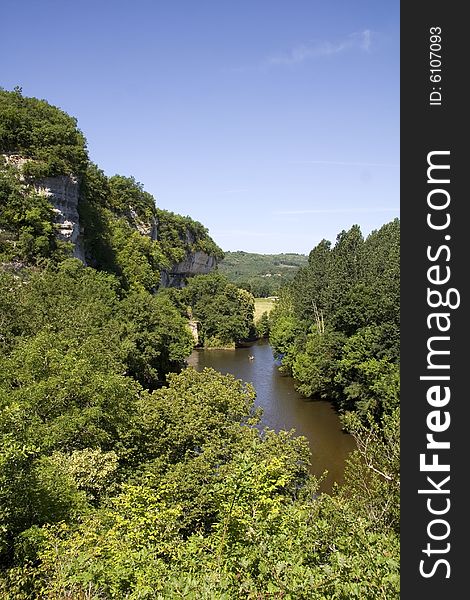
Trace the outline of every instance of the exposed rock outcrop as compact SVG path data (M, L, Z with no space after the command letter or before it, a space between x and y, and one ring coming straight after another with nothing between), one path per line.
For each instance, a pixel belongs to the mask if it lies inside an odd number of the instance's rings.
M5 160L7 164L15 166L17 169L21 170L24 164L26 164L30 159L24 157L18 154L10 153L2 155Z
M182 261L174 265L168 270L163 270L161 274L161 285L164 287L175 287L179 288L184 287L187 278L199 274L207 274L213 270L217 264L217 259L201 251L196 251L187 254L186 258Z
M80 179L72 175L62 175L33 179L25 177L22 173L24 165L33 159L23 157L19 154L10 153L3 155L7 163L17 168L20 179L31 184L38 192L47 196L52 205L57 227L57 236L60 240L71 243L73 247L73 256L86 264L84 238L86 233L80 223L80 218L78 209L80 197ZM217 265L218 258L198 248L200 241L200 234L193 229L193 223L187 226L179 224L180 247L186 251L185 259L160 272L160 286L165 287L173 287L182 288L190 277L201 274L209 274ZM145 218L130 206L125 216L130 226L143 235L154 241L159 241L159 226L158 217L154 214L149 218ZM177 215L172 215L177 220L181 218ZM90 256L88 260L92 261L94 257Z
M33 181L33 183L38 192L42 193L48 196L53 206L53 210L56 216L55 220L58 226L58 231L57 235L60 240L73 243L73 256L85 263L85 258L82 232L80 226L80 222L78 210L79 194L79 179L70 175L60 175L62 176L49 177Z
M146 222L142 220L134 209L131 207L129 208L128 219L129 223L142 235L149 237L155 242L158 238L158 222L155 216L152 216L150 220Z
M81 232L78 208L80 183L78 178L72 175L59 175L61 176L48 177L40 179L35 179L30 182L38 192L47 196L52 204L55 215L55 221L58 227L57 236L62 241L73 243L73 256L85 263L85 257L82 230ZM23 166L32 160L18 154L10 153L2 155L7 163L14 166L18 169L20 179L25 182L29 181L22 174Z
M188 325L195 343L195 345L198 345L199 341L198 322L199 321L191 320L193 319L189 320Z

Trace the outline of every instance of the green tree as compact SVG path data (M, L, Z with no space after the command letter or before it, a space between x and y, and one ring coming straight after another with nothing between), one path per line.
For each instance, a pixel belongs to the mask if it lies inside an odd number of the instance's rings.
M292 367L292 374L296 381L296 387L304 396L317 396L332 399L336 398L339 392L335 383L335 378L337 367L337 362L340 357L345 338L344 334L331 330L326 330L322 335L315 330L307 336L304 352L296 354Z
M398 362L399 342L399 331L393 324L387 324L372 326L361 329L347 340L342 350L341 357L337 364L337 372L334 380L343 388L343 397L341 401L341 406L346 409L355 410L363 414L370 412L379 417L384 413L388 413L398 406L399 388L399 366Z
M382 417L379 423L371 414L366 420L362 419L354 412L347 413L344 418L344 422L356 440L358 449L349 459L345 473L345 486L343 494L349 494L359 515L367 521L371 530L399 532L400 488L400 412L398 407Z
M24 97L19 90L11 92L0 90L0 153L7 154L18 154L32 160L24 165L23 172L31 177L41 177L70 174L79 175L85 171L88 159L85 138L77 126L77 121L58 108L49 104L44 100Z
M167 373L181 369L185 360L193 349L194 341L185 318L181 316L168 297L161 294L154 296L144 291L130 293L120 304L117 317L121 324L121 336L123 340L124 361L127 366L127 372L140 382L145 387L154 387L163 381Z
M71 246L57 239L53 208L46 196L40 193L32 186L21 180L20 175L17 169L5 163L0 156L0 257L7 261L18 261L30 264L39 264L49 259L55 261L63 259L71 252Z
M202 339L206 345L215 346L220 344L227 345L248 338L254 334L254 298L248 291L239 289L223 276L217 273L207 275L195 276L188 283L181 295L184 303L191 307L193 315L201 324L200 330Z
M265 311L258 320L256 324L257 333L259 337L264 338L268 338L270 329L270 322L269 315L267 311Z
M111 209L118 214L125 216L133 222L137 218L147 222L151 220L156 214L155 198L143 189L143 185L139 183L132 177L126 177L119 175L114 175L108 179L110 189L110 193L108 202Z

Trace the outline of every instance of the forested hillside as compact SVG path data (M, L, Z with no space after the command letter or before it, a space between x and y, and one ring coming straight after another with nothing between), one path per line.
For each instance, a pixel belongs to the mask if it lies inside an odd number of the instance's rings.
M309 471L310 454L306 440L293 432L261 430L255 390L248 384L207 368L201 374L184 365L195 343L188 324L197 322L204 346L232 345L253 334L253 296L212 270L222 254L201 224L155 206L155 201L133 177L107 176L88 160L85 140L74 119L43 101L24 98L19 90L0 94L0 257L0 597L8 599L214 599L259 598L391 600L399 597L398 539L398 222L390 223L364 240L357 227L340 235L334 249L325 241L311 252L308 263L282 291L270 322L272 345L305 395L331 395L345 414L345 422L358 441L358 452L350 459L345 484L331 495L318 493L318 483ZM43 189L66 190L61 202L57 192L45 193ZM73 258L81 242L84 255Z
M235 252L225 252L224 258L219 265L219 271L227 276L231 282L251 292L256 297L263 297L276 296L282 286L293 279L298 269L306 264L308 258L304 255L292 253L278 254L260 254L239 251Z
M20 90L10 92L0 91L0 200L2 209L0 219L0 260L6 263L34 265L57 262L73 254L91 266L115 274L125 288L142 288L155 291L168 274L176 271L179 276L178 283L184 283L187 276L212 270L223 256L221 249L212 241L205 226L193 220L156 207L155 199L134 178L117 175L108 178L88 157L85 138L77 127L77 120L42 100L23 97ZM198 254L206 257L206 264L192 272L191 258ZM73 252L82 247L81 253Z

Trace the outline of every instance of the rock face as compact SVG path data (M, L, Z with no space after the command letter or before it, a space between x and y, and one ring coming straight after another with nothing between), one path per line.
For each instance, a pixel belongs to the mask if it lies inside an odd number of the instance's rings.
M128 220L132 225L140 234L150 238L151 240L156 241L158 238L158 223L156 217L153 216L149 222L145 222L139 218L139 216L135 210L131 206L128 215Z
M189 320L188 325L191 332L191 334L195 343L195 345L198 345L199 341L198 322L194 320Z
M24 164L26 164L30 159L25 158L22 156L18 154L8 153L10 154L4 154L2 155L6 162L6 163L15 166L18 170L19 168L20 171Z
M85 263L85 259L83 237L80 225L78 209L80 183L78 178L71 175L63 175L33 180L32 184L37 191L47 196L51 203L55 214L55 220L58 226L57 237L63 241L73 243L73 256ZM22 173L22 167L31 160L18 154L11 153L2 155L7 163L16 167L19 171L20 178L24 181L24 177Z
M52 205L58 230L57 235L59 239L73 244L73 256L86 264L84 245L84 233L81 227L78 209L80 189L80 179L72 175L59 175L35 180L31 182L37 191L47 196ZM195 248L197 244L195 233L189 229L181 232L181 240L187 250L184 260L161 272L161 286L183 288L188 277L200 274L207 274L217 266L217 258ZM149 221L144 221L130 205L127 217L128 221L141 235L149 237L154 241L158 240L158 233L159 227L157 218L153 216ZM18 168L21 179L25 180L21 173L23 165L31 160L16 154L3 155L7 163L11 164Z
M75 176L61 176L49 177L34 181L34 187L41 193L45 194L52 203L58 227L58 238L66 242L70 242L74 245L73 256L85 263L85 258L82 232L80 226L78 209L79 195L79 180Z
M162 271L161 276L161 285L164 287L175 287L179 288L184 287L187 278L199 274L207 274L215 268L217 264L216 258L201 251L188 253L185 259L177 264L173 265L171 269Z

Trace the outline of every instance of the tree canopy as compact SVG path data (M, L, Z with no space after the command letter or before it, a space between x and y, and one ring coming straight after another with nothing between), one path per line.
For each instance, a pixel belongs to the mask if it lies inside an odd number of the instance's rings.
M76 119L70 116L58 108L51 105L46 101L33 98L24 97L19 89L11 92L0 89L0 154L18 154L32 160L24 166L24 172L30 176L43 177L64 174L72 174L79 175L85 171L88 160L85 138L78 128Z
M254 317L254 298L250 293L231 284L224 276L218 273L213 273L208 275L202 275L191 278L181 294L180 302L190 307L192 316L200 323L199 331L202 343L208 347L225 346L255 336Z
M339 234L334 246L324 239L311 251L307 266L300 269L293 282L283 290L281 298L271 316L271 341L275 352L282 360L282 369L295 377L300 391L306 395L333 398L340 407L367 412L371 410L379 415L384 411L381 384L386 380L393 389L388 395L389 410L397 406L398 390L399 332L399 221L395 220L374 231L364 240L357 225Z

